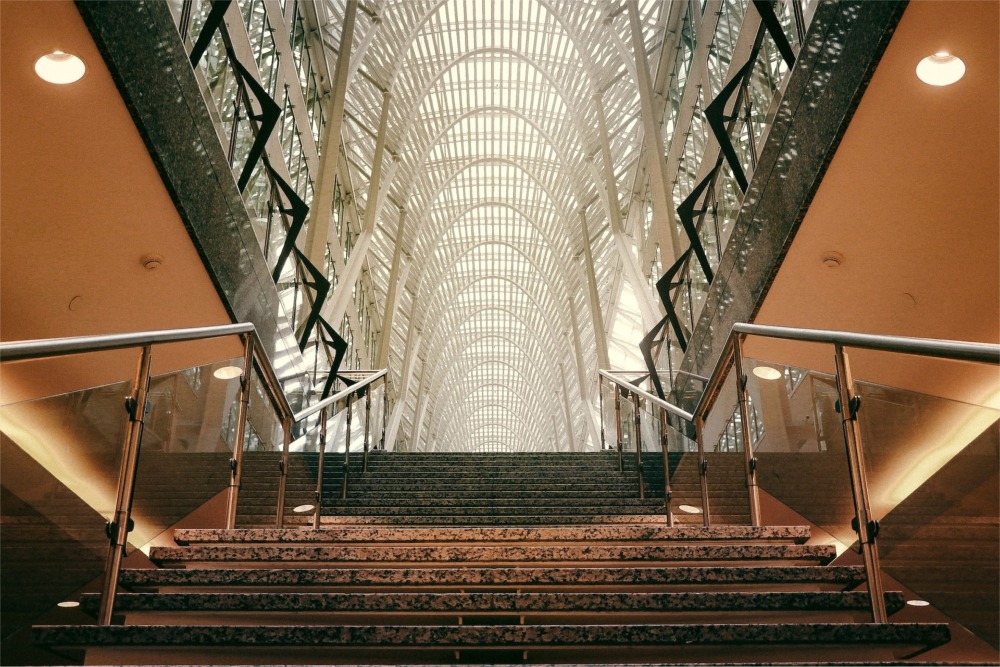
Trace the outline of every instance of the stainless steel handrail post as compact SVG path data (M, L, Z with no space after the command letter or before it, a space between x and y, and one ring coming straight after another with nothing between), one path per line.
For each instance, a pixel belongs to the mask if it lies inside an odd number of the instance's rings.
M386 427L388 415L388 391L387 380L383 377L383 401L381 423L381 436L379 449L384 451L385 447Z
M759 496L759 490L756 472L757 460L754 454L753 447L747 389L747 376L744 371L743 358L743 336L736 333L733 349L733 355L738 403L741 419L741 431L744 445L745 465L745 473L751 522L751 526L761 526L761 519Z
M142 347L132 387L132 394L126 399L126 409L129 414L129 422L126 432L120 466L115 510L112 521L106 526L110 542L102 589L101 604L97 623L102 626L111 625L120 569L130 529L131 514L150 378L151 345L147 344Z
M370 386L365 388L365 431L363 445L363 472L367 474L368 464L370 433L371 395Z
M283 435L283 446L282 457L279 463L279 468L280 472L277 505L276 520L276 528L283 528L285 498L286 496L290 446L292 439L292 432L293 422L291 416L286 416L282 419Z
M247 420L249 409L254 348L253 333L247 333L244 338L243 372L240 379L240 391L238 407L236 430L233 443L233 455L230 461L231 470L230 485L227 507L226 528L231 529L235 527L239 495L242 479L242 463Z
M668 528L674 526L674 518L671 509L672 493L669 464L668 420L666 411L660 408L660 442L663 460L664 478L664 509Z
M599 383L599 400L600 422L600 445L602 451L606 449L605 424L604 403L604 395L603 391L604 383L604 378L599 373L598 377Z
M835 357L839 403L845 438L858 535L865 566L868 589L871 599L872 621L879 624L888 622L876 540L879 523L871 518L872 514L862 444L862 437L857 415L861 400L856 396L848 358L842 345L835 343Z
M351 395L347 395L347 402L346 435L345 442L344 465L341 499L346 499L348 494L349 472L349 459L351 439L352 408Z
M696 415L694 421L696 432L696 439L698 456L703 515L703 525L710 528L710 512L707 473L708 471L708 462L705 456L704 445L704 417L701 415Z
M641 416L640 412L641 408L641 401L637 393L634 397L634 418L635 440L638 486L640 499L645 499L645 488L643 471L642 452Z
M623 472L622 449L622 435L621 412L621 392L620 388L616 383L615 390L615 407L616 425L617 447L617 454L618 468L619 472Z
M327 409L325 408L319 412L320 423L319 444L317 467L317 482L314 494L315 502L313 525L313 529L319 529L321 521L321 514L323 498L324 474L324 466L325 452L327 440L327 420L328 416Z

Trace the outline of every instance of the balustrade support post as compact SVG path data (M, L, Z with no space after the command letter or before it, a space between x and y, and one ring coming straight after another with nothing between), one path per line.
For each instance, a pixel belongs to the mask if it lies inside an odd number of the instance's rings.
M664 478L664 509L666 518L667 526L671 528L674 524L674 517L671 509L672 493L669 462L668 419L666 411L660 408L660 442L663 460Z
M131 514L150 378L151 345L147 344L142 347L133 383L131 395L126 398L125 408L129 416L123 447L119 472L115 510L112 521L107 524L106 532L110 541L102 588L101 604L98 617L98 624L104 626L111 625L122 559L132 525Z
M704 417L700 415L695 415L694 424L696 431L696 438L698 458L702 503L703 517L703 525L709 528L711 524L707 472L708 474L708 461L705 455L704 446Z
M622 434L621 411L621 391L619 386L616 382L615 387L615 413L616 419L617 453L618 471L623 472L622 449Z
M352 395L348 395L347 400L346 435L345 442L344 467L342 486L341 499L346 499L348 494L349 474L349 459L351 439L351 432L353 405L351 401Z
M758 461L754 455L747 385L747 377L744 372L743 355L743 336L736 333L733 348L733 358L739 411L741 418L741 429L745 459L745 474L751 522L751 526L760 526L762 522L761 517L759 497L759 490L756 472Z
M233 443L233 454L230 461L231 472L229 493L227 503L226 528L232 530L235 526L239 496L242 480L242 463L247 419L248 417L253 363L254 333L248 333L244 337L243 372L240 379L240 390L236 426Z
M643 469L642 452L641 415L641 399L639 395L635 393L634 412L635 442L637 471L639 498L644 500L645 496L645 489Z
M872 518L866 468L864 460L862 435L858 419L861 398L856 395L848 357L842 345L835 343L835 358L839 399L838 405L843 425L855 513L856 529L864 561L871 606L873 623L882 624L888 622L878 551L876 541L879 523Z
M324 474L325 452L327 440L327 429L328 413L326 407L319 412L320 425L319 446L317 468L317 482L314 496L315 500L315 504L313 520L313 529L320 529L324 486Z

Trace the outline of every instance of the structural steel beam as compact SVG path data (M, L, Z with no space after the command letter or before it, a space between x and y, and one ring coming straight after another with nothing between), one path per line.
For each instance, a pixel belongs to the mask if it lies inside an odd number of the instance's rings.
M344 110L355 21L358 4L357 0L347 0L341 35L341 47L338 54L334 77L331 102L331 111L322 142L319 171L316 181L310 222L308 226L305 253L311 262L322 270L325 265L325 254L332 216L334 188L338 167Z

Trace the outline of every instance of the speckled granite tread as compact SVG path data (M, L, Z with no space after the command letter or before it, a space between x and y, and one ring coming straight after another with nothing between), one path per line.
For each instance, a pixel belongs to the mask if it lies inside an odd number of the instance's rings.
M231 569L218 568L192 569L126 569L121 572L121 585L137 587L185 585L198 586L291 586L306 585L329 586L393 586L403 584L410 586L473 585L627 585L825 583L839 584L846 588L864 582L865 574L862 566L734 566L720 567L608 567L574 568L530 567L468 568L321 568Z
M443 515L435 516L404 515L375 517L369 515L353 514L325 515L321 517L321 525L326 526L355 525L384 525L395 526L418 525L440 525L474 527L497 525L502 526L524 527L542 525L576 526L581 525L624 524L665 525L666 520L661 506L658 512L645 514L579 516L567 515L558 518L558 522L552 517L541 517L523 516L511 518L503 517L475 517ZM675 517L675 521L680 521L682 517ZM699 518L695 518L698 524L702 523Z
M435 626L264 626L216 625L212 626L137 625L123 626L36 626L32 633L37 643L52 646L104 645L159 646L344 646L507 647L665 645L702 644L865 644L874 643L939 645L951 639L948 625L941 623L916 624L912 623L875 624L867 623L805 623L801 624L659 624L655 625Z
M338 612L487 613L587 612L592 613L635 612L751 611L857 611L871 608L867 592L699 592L563 593L559 592L521 593L506 592L442 593L341 593L261 592L257 593L119 593L114 607L119 611L227 611ZM890 592L885 595L887 609L893 614L904 606L904 598L900 592ZM97 611L101 594L91 593L80 598L88 612Z
M381 528L341 528L323 527L317 530L309 528L257 529L175 529L173 537L177 544L269 542L289 543L346 542L479 542L548 541L707 541L762 540L805 542L811 534L808 527L786 526L762 527L740 526L718 526L707 528L700 526L593 526L589 527L543 527L537 528L499 527L446 528L438 527L416 528L389 527Z
M233 561L278 562L476 562L677 561L784 560L804 560L826 562L836 557L835 547L825 545L716 544L690 544L682 545L623 546L619 545L571 546L536 545L362 546L250 545L198 545L186 547L153 547L149 556L156 563L217 562Z

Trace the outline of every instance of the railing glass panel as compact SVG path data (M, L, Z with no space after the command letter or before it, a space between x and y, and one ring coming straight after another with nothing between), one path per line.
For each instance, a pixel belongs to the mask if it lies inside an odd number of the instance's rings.
M202 506L203 525L216 525L219 517L224 517L231 472L230 461L233 455L236 416L239 400L240 377L229 378L225 371L239 372L242 365L242 359L233 359L151 377L138 464L132 511L135 529L130 535L130 543L145 549L150 544L171 544L170 535L163 532Z
M872 516L880 522L877 538L882 569L931 604L997 646L1000 642L1000 544L997 538L1000 522L1000 484L1000 438L998 434L1000 410L867 382L854 383L861 400L858 416L871 497Z

